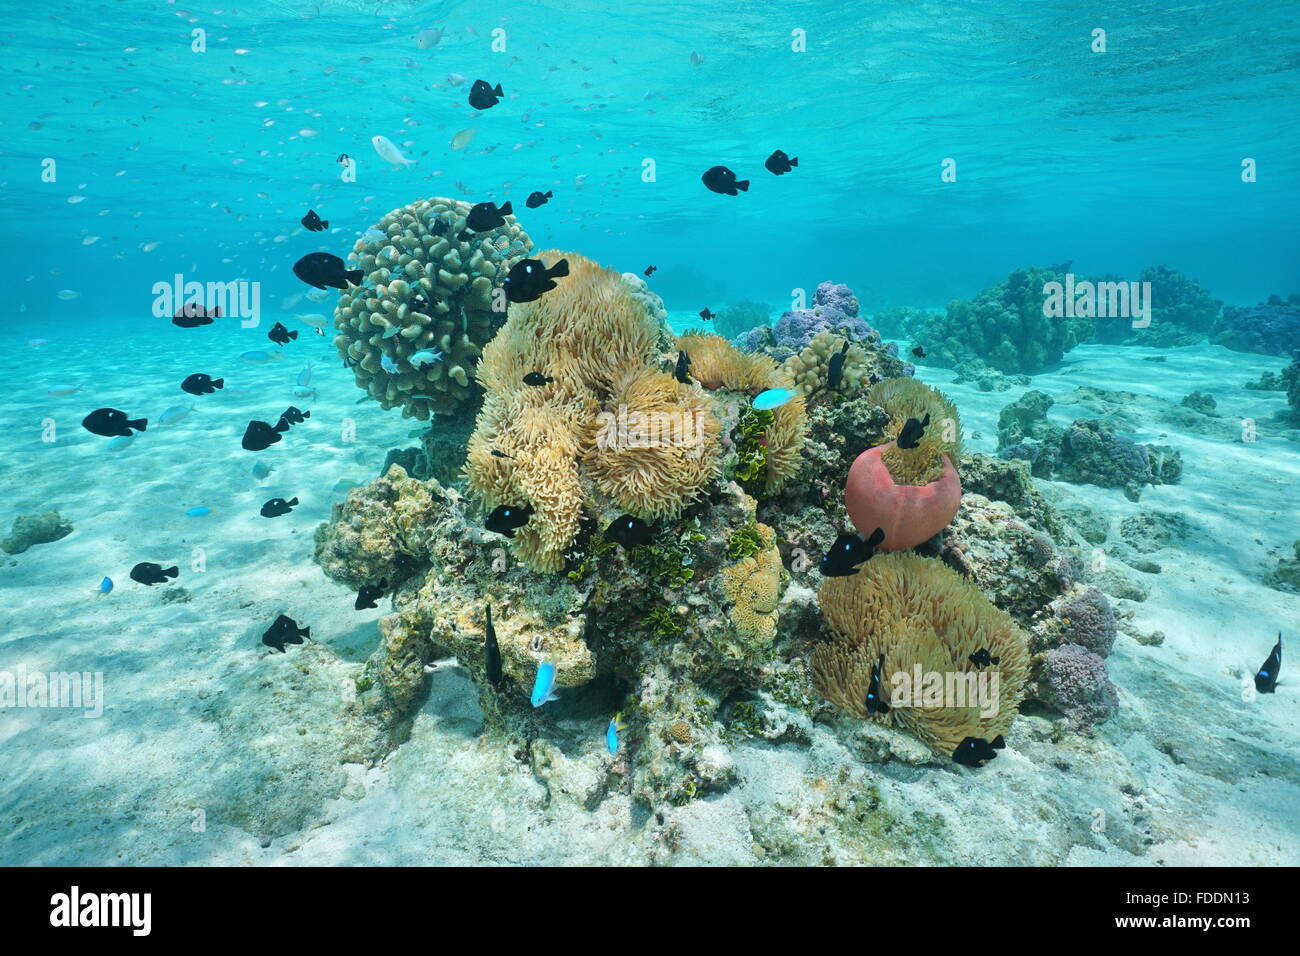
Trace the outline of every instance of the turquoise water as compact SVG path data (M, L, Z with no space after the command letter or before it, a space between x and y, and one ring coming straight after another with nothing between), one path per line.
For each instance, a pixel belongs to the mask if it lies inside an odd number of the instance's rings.
M476 810L516 768L508 756L469 756L482 721L468 677L442 666L412 741L385 769L361 768L329 730L337 695L375 649L384 608L356 613L313 561L312 532L353 483L375 478L389 450L413 445L416 423L364 399L331 343L294 315L332 312L335 295L316 305L290 268L313 251L342 255L388 211L429 196L511 204L537 249L562 248L638 276L648 266L675 330L701 326L697 311L755 299L778 314L826 279L854 288L865 316L894 305L937 309L1004 280L1013 269L1072 261L1074 272L1136 280L1143 268L1167 263L1233 306L1300 291L1300 9L1261 2L727 2L187 3L11 4L1 30L0 197L9 301L0 316L0 408L8 425L0 456L0 535L19 517L57 508L76 532L3 561L0 667L108 673L107 721L29 710L0 714L0 745L25 757L0 795L0 863L280 863L423 863L661 862L630 834L645 820L612 800L598 824L547 809L512 776L530 836ZM1300 459L1281 425L1248 448L1178 431L1139 408L1127 422L1138 441L1172 443L1188 462L1184 485L1148 489L1143 506L1186 515L1197 530L1146 601L1123 605L1136 630L1165 632L1182 670L1160 705L1141 697L1156 665L1130 639L1111 661L1126 713L1143 714L1233 687L1300 611L1295 596L1259 584L1300 534L1293 505ZM1077 390L1095 387L1177 401L1192 388L1215 391L1230 433L1241 419L1281 420L1285 396L1244 387L1288 360L1201 343L1180 350L1085 344L1031 383L1058 396L1057 422L1097 412ZM1225 715L1208 736L1244 733L1278 775L1187 831L1136 862L1269 864L1300 861L1294 691L1279 684L1278 707L1254 724ZM155 285L185 279L258 283L263 321L184 331L154 314ZM999 410L1028 389L986 392L945 369L921 369L961 407L970 449L994 454ZM276 671L274 699L256 640L268 621L285 609L322 637L300 672ZM795 769L741 758L747 812L796 803ZM188 595L170 604L126 579L135 561L189 564L198 550L215 574L184 574ZM294 403L313 415L264 455L237 452L243 426ZM150 419L149 432L119 454L78 426L98 406ZM1165 744L1145 723L1112 731L1137 741L1123 758L1155 779ZM1116 492L1088 487L1065 505L1119 521L1138 511ZM687 862L756 862L722 824L715 856L702 836ZM274 320L300 333L278 362L246 365ZM706 191L699 176L724 164L752 185L735 198ZM256 508L273 495L303 499L293 521L264 522ZM502 102L477 114L465 100L475 78L503 85ZM175 383L199 370L227 380L225 391L195 399ZM1238 768L1193 763L1213 805ZM1096 863L1072 836L1033 862ZM1196 787L1171 774L1150 792L1156 810ZM398 168L377 155L370 137L387 136L414 164ZM762 163L778 147L800 161L791 175L771 176ZM196 806L222 822L208 837L189 836ZM464 804L446 803L455 783L435 780L430 764L462 779ZM260 794L287 781L294 795L269 812ZM1015 841L981 832L954 842L969 849ZM154 424L166 407L197 406L172 427ZM314 234L299 224L310 208L331 226ZM314 396L292 392L310 362ZM340 154L356 159L356 182L341 178ZM523 207L533 190L555 192L545 207ZM709 835L715 822L701 817L682 831ZM104 574L117 584L106 599L92 593ZM256 459L274 466L267 479L249 473Z

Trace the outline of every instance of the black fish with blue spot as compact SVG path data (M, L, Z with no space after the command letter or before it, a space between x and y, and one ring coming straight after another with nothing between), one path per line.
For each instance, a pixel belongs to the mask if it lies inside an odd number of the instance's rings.
M491 684L495 687L499 687L503 679L503 671L500 651L492 621L491 606L489 603L486 607L487 616L484 651L486 676Z
M293 507L299 505L299 499L295 497L287 501L285 499L276 497L266 501L260 509L260 513L263 517L272 518L282 516L291 513Z
M509 538L513 538L518 528L524 527L534 512L533 506L529 504L522 508L515 506L501 505L496 507L489 515L485 522L486 529L495 533L499 533Z
M917 447L920 440L924 435L925 430L930 424L930 416L928 411L922 421L910 417L905 423L899 435L896 443L898 448L905 449L913 449Z
M215 390L224 388L224 378L212 379L206 374L202 373L195 373L185 378L179 387L190 394L197 395L212 394Z
M1002 735L998 735L992 742L982 738L968 736L956 747L953 753L953 760L962 765L975 768L982 767L984 762L997 756L996 750L1005 749L1005 742Z
M472 84L468 97L469 104L476 110L486 110L496 105L504 94L502 88L499 83L494 87L486 81L479 79Z
M606 530L604 536L606 540L617 543L626 549L643 544L651 538L652 528L643 520L628 514L624 514L612 521Z
M292 270L299 279L318 289L330 287L346 291L349 285L360 286L364 280L364 272L360 269L348 270L343 260L335 255L323 252L316 252L304 256L295 263Z
M865 705L869 714L886 714L890 711L890 707L884 700L881 694L881 678L884 661L884 654L881 654L877 662L873 666L868 689L865 700Z
M142 432L146 430L147 418L129 419L126 412L111 408L100 408L87 415L82 422L83 427L94 434L106 437L129 437L133 434L131 428Z
M691 363L688 353L680 349L674 372L674 376L677 381L684 384L690 384L690 379L688 369Z
M522 380L524 384L533 387L541 387L552 382L553 378L547 376L540 372L534 371L526 374Z
M561 259L548 269L539 259L524 259L514 265L509 271L502 284L509 302L520 303L534 301L546 292L556 288L555 278L569 276L569 268L567 259Z
M738 191L748 191L750 180L737 180L735 172L724 166L714 166L707 170L701 177L703 184L711 191L716 193L734 196L738 195Z
M782 150L776 149L763 164L768 171L778 176L791 172L794 167L798 167L798 157L791 158Z
M301 219L301 224L309 231L317 232L326 230L329 225L329 221L322 221L318 215L314 210L309 210L307 214Z
M387 586L387 582L384 578L378 585L364 585L359 590L354 605L354 609L359 610L377 608L377 599L382 596Z
M484 232L503 225L505 216L513 214L511 202L507 202L498 208L493 202L482 202L472 207L466 219L467 229L473 232Z
M275 621L262 636L262 644L284 653L287 644L303 644L303 637L310 637L310 628L300 628L296 621L281 613Z
M298 339L298 331L290 331L281 323L277 321L267 333L267 338L273 342L280 345L287 345L289 341Z
M532 192L527 198L525 202L526 207L531 209L539 207L546 204L549 199L553 197L553 191L548 190L544 193L537 191Z
M969 659L978 669L992 665L996 665L1000 662L1000 658L991 656L987 648L982 648L969 655Z
M820 573L827 577L836 577L849 576L857 573L858 566L870 559L874 554L877 547L884 541L885 535L882 528L876 528L865 542L859 535L845 532L838 537L826 554L822 556L819 567Z
M149 562L142 562L135 565L129 573L129 577L136 582L150 586L166 583L168 579L176 579L179 573L178 565L164 570L159 564Z

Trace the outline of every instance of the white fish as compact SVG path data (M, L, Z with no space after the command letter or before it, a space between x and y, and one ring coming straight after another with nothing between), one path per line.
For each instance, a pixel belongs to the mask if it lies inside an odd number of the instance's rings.
M93 244L98 241L100 237L95 235L89 235L84 237L82 241L82 245L89 245Z
M394 361L391 357L385 354L381 358L381 366L385 372L394 375L399 374L399 370Z
M278 352L269 352L262 350L253 350L242 353L239 357L242 361L251 364L263 364L274 361L278 361L283 358L282 354Z
M312 302L319 303L325 301L329 294L329 289L311 289L305 293L305 297Z
M152 251L160 244L156 241L152 241L148 242L141 246L141 250L147 253Z
M443 357L443 353L435 349L425 349L412 354L408 359L409 364L413 367L418 369L425 364L430 364L434 362L441 361Z
M450 73L446 78L446 82L453 87L458 87L462 85L467 81L467 77L457 73Z
M377 154L386 161L394 164L407 165L413 164L415 160L405 158L391 141L382 135L374 135L372 139L372 144Z
M428 28L417 33L416 38L417 45L422 49L430 49L438 44L442 36L442 31L438 28Z
M35 338L30 340L26 343L28 347L34 348L38 348L44 345L49 344L50 340L42 338Z
M382 339L388 339L397 335L401 332L402 328L401 326L391 326L382 333Z
M698 67L704 62L704 56L696 52L692 52L690 56L690 61L692 65Z
M476 129L470 128L459 131L455 134L450 141L450 145L453 150L460 150L467 146L473 139L477 131Z
M301 370L297 377L296 384L299 386L309 386L312 378L312 366L310 360L308 360L307 366Z
M292 310L303 298L303 293L296 293L286 297L281 302L279 307L283 310Z
M195 405L188 406L190 407L176 406L170 407L161 414L158 418L158 423L162 425L170 425L177 424L188 416L191 412L195 410Z
M125 449L135 440L136 434L121 436L116 437L106 445L108 451L117 452Z
M314 388L302 385L298 385L293 388L292 393L296 398L307 398L316 399L318 391Z
M296 319L318 329L322 329L326 327L330 320L325 316L321 314L300 314L295 316Z
M59 291L56 296L61 300L68 301L73 300L79 297L80 293L74 290L65 289Z
M388 237L387 233L375 228L370 228L361 237L368 242L376 242L387 241Z
M55 397L62 397L71 395L81 390L81 386L58 386L47 390L47 395Z

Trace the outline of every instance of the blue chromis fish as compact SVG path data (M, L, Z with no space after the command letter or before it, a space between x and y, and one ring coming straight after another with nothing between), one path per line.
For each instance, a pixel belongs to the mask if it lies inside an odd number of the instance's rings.
M795 392L787 388L772 388L759 393L752 401L752 407L758 410L771 410L785 404L795 397Z
M96 589L96 593L100 596L106 595L113 590L114 584L111 578L104 576Z
M535 709L547 702L560 699L553 693L556 677L556 668L554 664L546 661L541 661L538 666L534 685L530 698L530 702Z
M381 358L380 364L384 371L392 375L399 375L399 370L392 357L385 354Z
M616 755L619 749L620 743L618 733L627 728L623 720L621 712L613 717L610 721L606 731L606 741L608 750L611 755Z
M213 509L203 506L191 508L184 513L190 517L201 517L209 515L213 513Z
M280 353L273 353L263 350L251 350L243 353L238 357L243 361L250 364L264 364L275 361L280 361L283 357Z

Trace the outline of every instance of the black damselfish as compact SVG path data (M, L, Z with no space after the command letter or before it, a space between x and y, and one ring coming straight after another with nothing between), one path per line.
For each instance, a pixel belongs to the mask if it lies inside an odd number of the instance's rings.
M783 151L777 148L764 163L765 168L772 173L779 176L792 171L792 167L798 167L798 157L791 158Z
M298 260L293 267L294 274L301 280L318 289L329 287L344 290L350 285L361 285L365 274L362 269L348 270L341 258L330 253L316 252L307 255Z
M547 291L556 288L555 278L569 276L569 268L567 259L560 259L548 270L540 260L524 259L514 265L509 271L502 284L507 296L508 301L518 303L534 301Z
M294 406L289 406L280 417L279 422L292 425L301 423L311 416L311 411L304 412Z
M911 351L914 356L918 358L926 358L927 354L923 346L916 346Z
M953 760L962 765L972 767L981 767L985 761L993 759L997 756L996 750L1005 749L1005 742L1002 735L998 735L991 743L983 738L967 737L956 747L953 753Z
M724 166L713 166L702 175L702 181L707 188L716 193L734 196L738 195L738 191L747 191L749 187L749 180L737 181L735 172Z
M1255 676L1255 685L1258 692L1263 693L1274 693L1280 669L1281 655L1281 633L1279 632L1277 641L1269 656Z
M887 714L890 708L881 695L881 679L884 662L884 654L882 653L872 669L869 685L865 700L865 705L869 714Z
M688 369L691 363L688 353L680 349L674 371L674 376L677 381L684 384L689 384L690 380Z
M489 515L485 522L486 529L493 532L502 534L507 537L513 538L518 528L524 526L535 511L530 503L522 508L504 505L497 506Z
M526 374L522 380L525 385L536 387L540 387L552 382L553 378L546 376L540 372L534 371Z
M327 229L329 225L329 221L322 221L318 215L314 210L309 210L307 214L301 219L301 223L308 231L318 232Z
M994 665L1000 663L1000 658L991 656L987 648L982 648L969 655L968 659L978 668Z
M246 450L255 451L260 451L281 440L282 433L289 430L289 424L282 419L273 427L264 421L254 420L249 422L241 442L242 447Z
M299 505L299 499L295 497L287 501L282 498L274 498L270 499L264 503L260 510L260 514L264 517L271 518L282 516L291 512L293 507Z
M141 432L146 430L147 418L129 419L126 412L111 408L100 408L87 415L82 422L83 427L95 434L105 437L132 436L131 428Z
M281 613L275 621L262 636L262 643L284 653L286 644L303 644L303 637L310 637L310 628L300 628L296 621Z
M190 394L197 395L211 394L216 390L224 387L224 379L212 379L205 373L195 373L185 378L181 384L180 388Z
M537 208L545 204L553 196L553 192L549 190L544 193L537 191L532 192L526 199L525 204L527 208Z
M657 266L653 265L648 265L645 270L643 274L648 277L652 276L653 272L657 271Z
M289 341L296 340L299 334L297 330L291 331L286 328L283 324L277 321L267 333L267 337L273 342L282 346L288 344Z
M839 352L832 356L828 364L828 369L826 386L828 390L836 390L841 383L843 375L843 368L851 344L847 339Z
M858 534L846 533L839 535L826 554L822 556L819 567L820 573L827 577L849 576L857 573L859 565L870 559L874 554L877 547L884 541L885 535L882 528L876 528L865 542Z
M925 429L930 423L930 414L927 412L923 420L912 418L908 419L901 430L896 443L898 448L905 449L912 449L917 447L920 440L924 435Z
M206 310L203 305L197 302L192 302L184 305L171 320L173 324L182 328L194 328L211 324L214 317L220 317L220 306L215 306L210 310Z
M503 678L501 654L492 622L491 607L489 603L486 607L487 618L484 651L486 676L491 684L495 687L499 687Z
M493 202L484 202L473 205L466 219L466 227L473 232L484 232L503 225L505 216L513 214L511 202L507 202L498 208Z
M626 549L643 544L651 538L652 528L643 520L628 514L624 514L612 521L606 530L604 535L605 539L617 543Z
M377 599L382 596L387 586L387 582L384 578L378 585L364 585L359 590L354 605L355 610L372 609L377 607Z
M716 318L716 314L712 313L707 306L705 309L701 310L699 314L702 320L707 321Z
M494 87L486 81L479 79L472 84L468 98L469 105L478 110L486 110L495 105L503 95L503 90L499 83Z
M179 573L178 565L164 570L159 564L148 562L142 562L135 565L129 573L129 577L136 582L150 586L165 583L169 579L176 579Z

